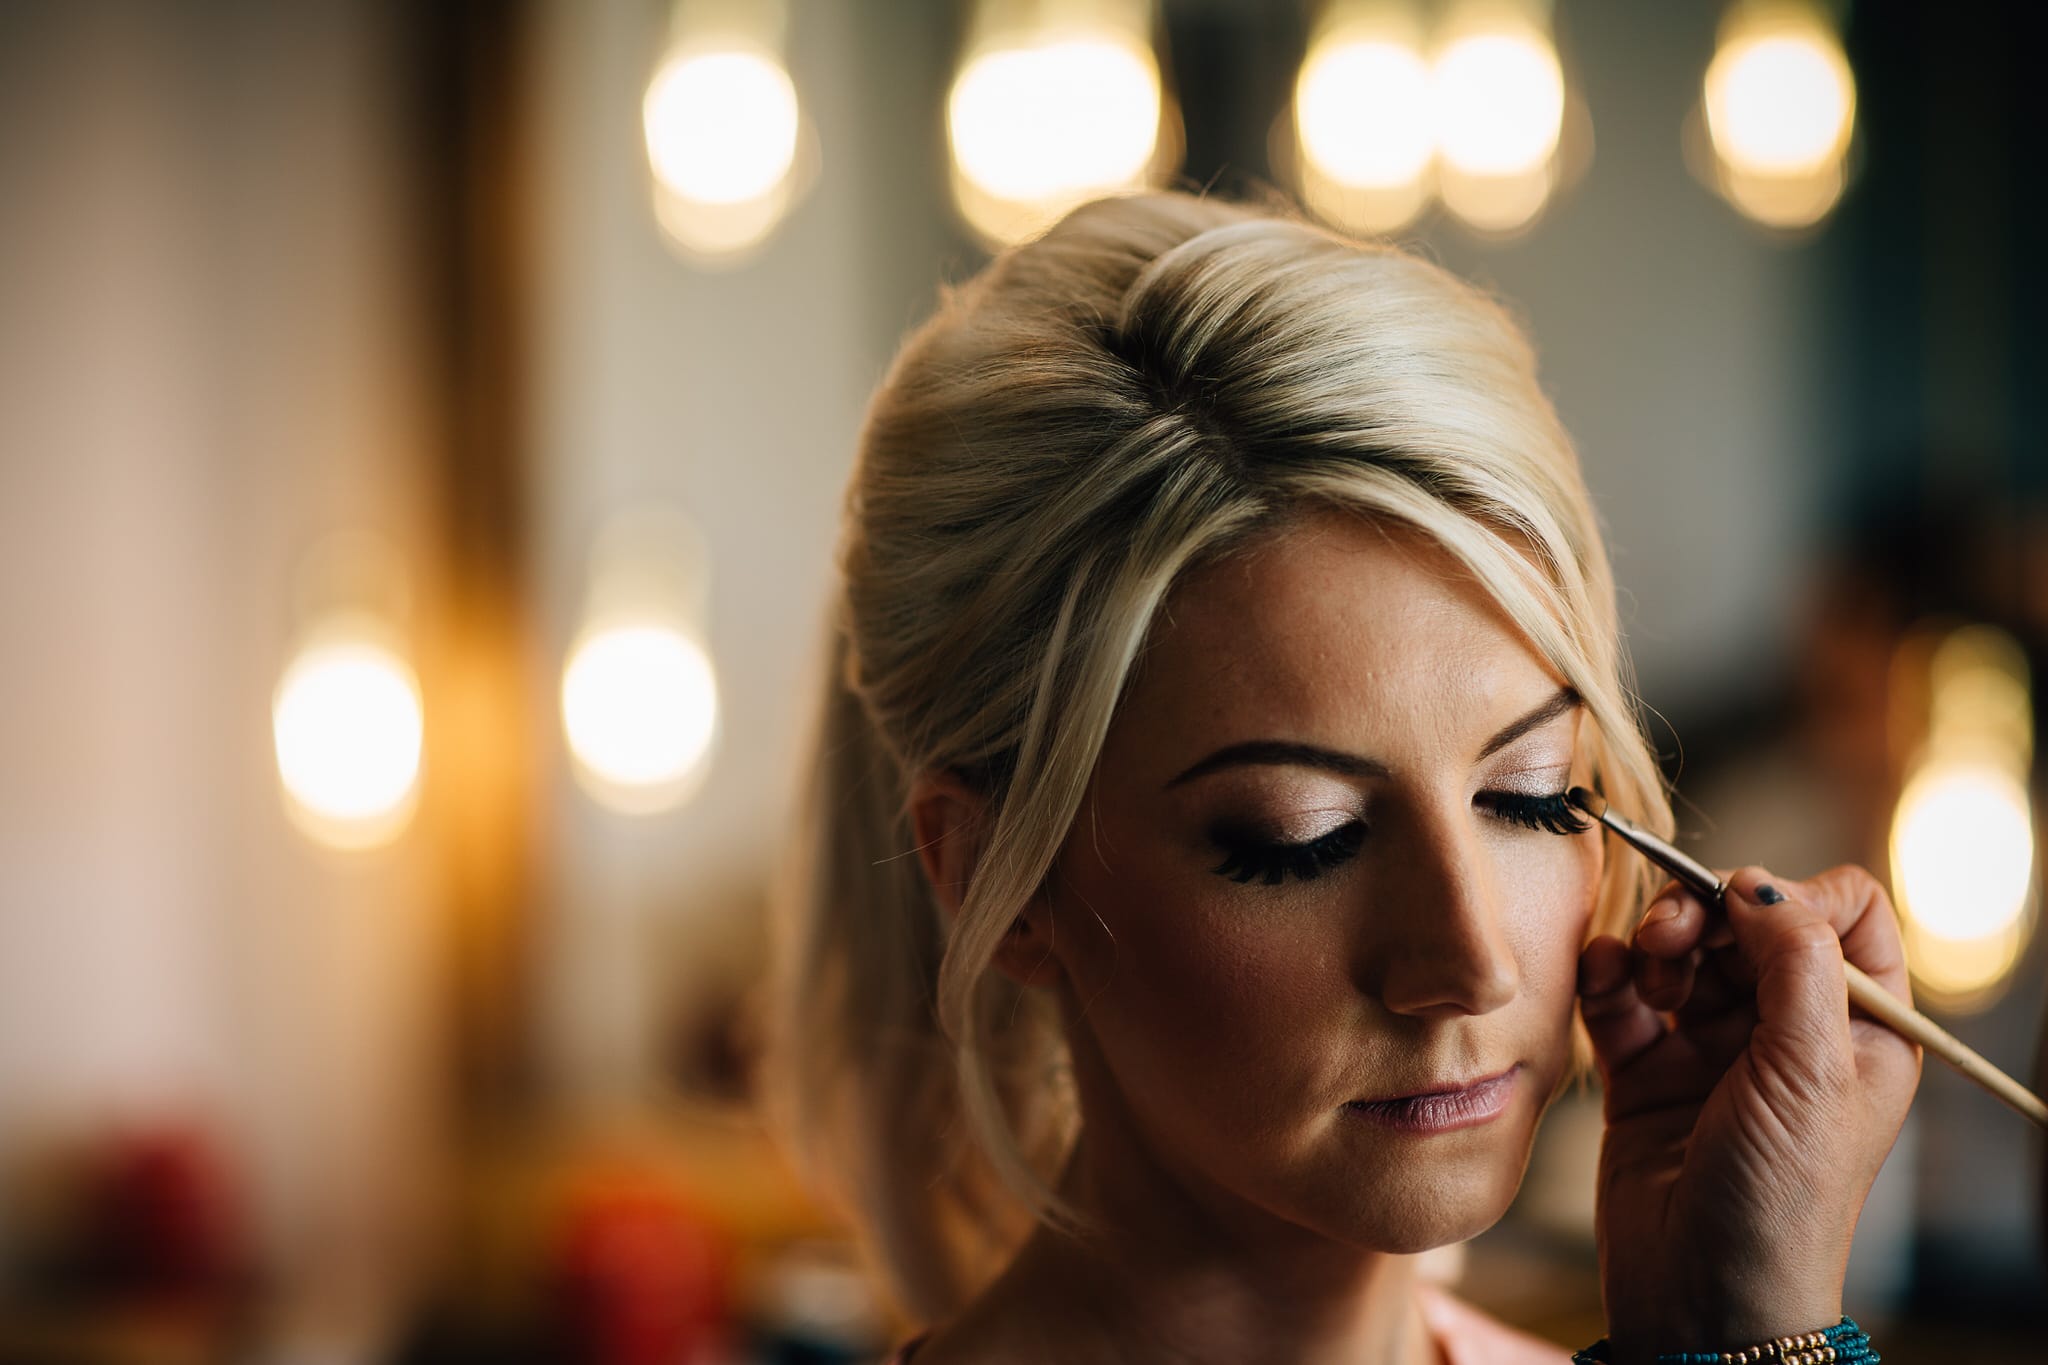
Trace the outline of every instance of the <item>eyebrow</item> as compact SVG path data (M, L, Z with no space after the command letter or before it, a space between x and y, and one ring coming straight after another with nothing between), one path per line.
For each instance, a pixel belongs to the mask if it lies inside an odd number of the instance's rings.
M1386 777L1390 773L1385 764L1371 758L1306 743L1274 740L1254 740L1227 746L1202 759L1167 782L1167 789L1225 768L1252 765L1302 766L1321 769L1349 777ZM1520 718L1514 720L1485 742L1474 761L1485 759L1535 729L1582 705L1584 699L1568 685Z

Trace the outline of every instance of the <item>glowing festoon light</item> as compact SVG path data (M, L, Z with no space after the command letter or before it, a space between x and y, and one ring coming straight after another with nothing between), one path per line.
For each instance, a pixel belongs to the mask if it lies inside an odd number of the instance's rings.
M1389 189L1414 182L1426 171L1435 153L1429 65L1413 47L1390 39L1333 38L1319 43L1305 62L1296 83L1294 113L1303 155L1323 174L1340 185Z
M423 723L419 688L411 669L396 652L371 638L354 638L342 627L307 645L285 669L273 700L273 734L280 775L294 819L312 836L335 847L359 848L381 843L396 835L412 811L420 767Z
M956 167L975 188L998 199L1019 202L1057 200L1135 185L1146 171L1158 143L1161 97L1157 64L1148 47L1115 34L1064 35L985 51L968 61L954 82L947 103L947 131Z
M1469 33L1447 44L1432 65L1432 87L1437 149L1447 163L1468 176L1520 178L1542 169L1557 149L1563 121L1565 90L1561 66L1552 44L1540 33L1519 27Z
M760 53L733 50L677 54L664 63L650 83L643 102L643 121L650 166L663 191L684 200L711 205L734 205L765 197L789 174L795 158L799 124L798 101L793 83L779 63Z
M592 629L574 648L564 672L561 701L566 736L581 777L595 796L618 809L639 813L661 809L683 798L699 775L716 730L717 690L710 662L700 646L675 628L658 624L627 624Z
M1720 46L1705 75L1704 100L1708 129L1717 155L1739 176L1793 179L1824 176L1844 154L1851 130L1855 100L1853 77L1839 43L1818 20L1786 19L1769 28L1741 31Z

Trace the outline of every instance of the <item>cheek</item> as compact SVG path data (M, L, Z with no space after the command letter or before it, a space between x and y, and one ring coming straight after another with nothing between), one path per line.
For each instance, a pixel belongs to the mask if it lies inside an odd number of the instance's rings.
M1601 864L1598 837L1591 832L1569 837L1544 836L1540 845L1532 837L1517 841L1520 846L1503 853L1497 868L1497 882L1510 913L1522 922L1525 949L1545 962L1561 953L1574 960L1588 930L1598 892Z
M1218 1103L1218 1087L1228 1087L1231 1108L1281 1112L1280 1097L1299 1093L1309 1074L1317 1019L1332 1019L1344 984L1335 948L1298 906L1292 922L1280 897L1270 906L1247 905L1230 893L1240 889L1218 877L1216 889L1189 878L1164 878L1146 886L1136 879L1102 884L1086 897L1101 919L1087 918L1098 942L1069 961L1085 1026L1122 1087L1146 1108ZM1261 1106L1260 1095L1277 1102Z
M1543 845L1505 852L1497 864L1498 885L1504 888L1511 935L1521 971L1521 990L1548 1024L1547 1042L1557 1050L1561 1062L1568 1049L1575 1005L1578 958L1592 924L1603 865L1601 842L1596 832L1567 837L1544 837Z
M1081 1021L1128 1101L1162 1120L1185 1121L1198 1114L1209 1124L1237 1128L1227 1115L1240 1114L1255 1127L1284 1127L1307 1097L1321 1094L1355 1062L1355 1030L1369 1009L1358 999L1359 984L1345 956L1346 935L1324 909L1281 895L1261 897L1222 878L1126 865L1117 876L1090 859L1066 875L1058 927ZM1559 1076L1568 1062L1578 954L1591 916L1601 868L1601 845L1591 833L1574 837L1512 835L1492 845L1501 930L1518 962L1522 998L1492 1022L1495 1028L1520 1033L1532 1062L1548 1056Z

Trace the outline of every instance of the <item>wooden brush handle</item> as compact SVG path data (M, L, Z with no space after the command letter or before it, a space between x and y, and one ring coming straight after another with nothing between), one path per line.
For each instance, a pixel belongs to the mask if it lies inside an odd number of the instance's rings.
M1924 1015L1904 1004L1853 964L1845 963L1850 1001L1864 1011L1942 1059L2042 1128L2048 1129L2048 1104Z

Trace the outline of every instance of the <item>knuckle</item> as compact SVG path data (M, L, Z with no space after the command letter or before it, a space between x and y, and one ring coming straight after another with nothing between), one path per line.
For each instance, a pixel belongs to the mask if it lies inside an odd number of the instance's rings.
M1828 922L1817 920L1807 920L1786 925L1776 936L1780 951L1838 959L1842 956L1840 939Z
M1867 903L1874 899L1883 899L1885 895L1882 884L1867 868L1857 864L1843 863L1830 868L1811 879L1812 883L1831 898L1850 905Z

